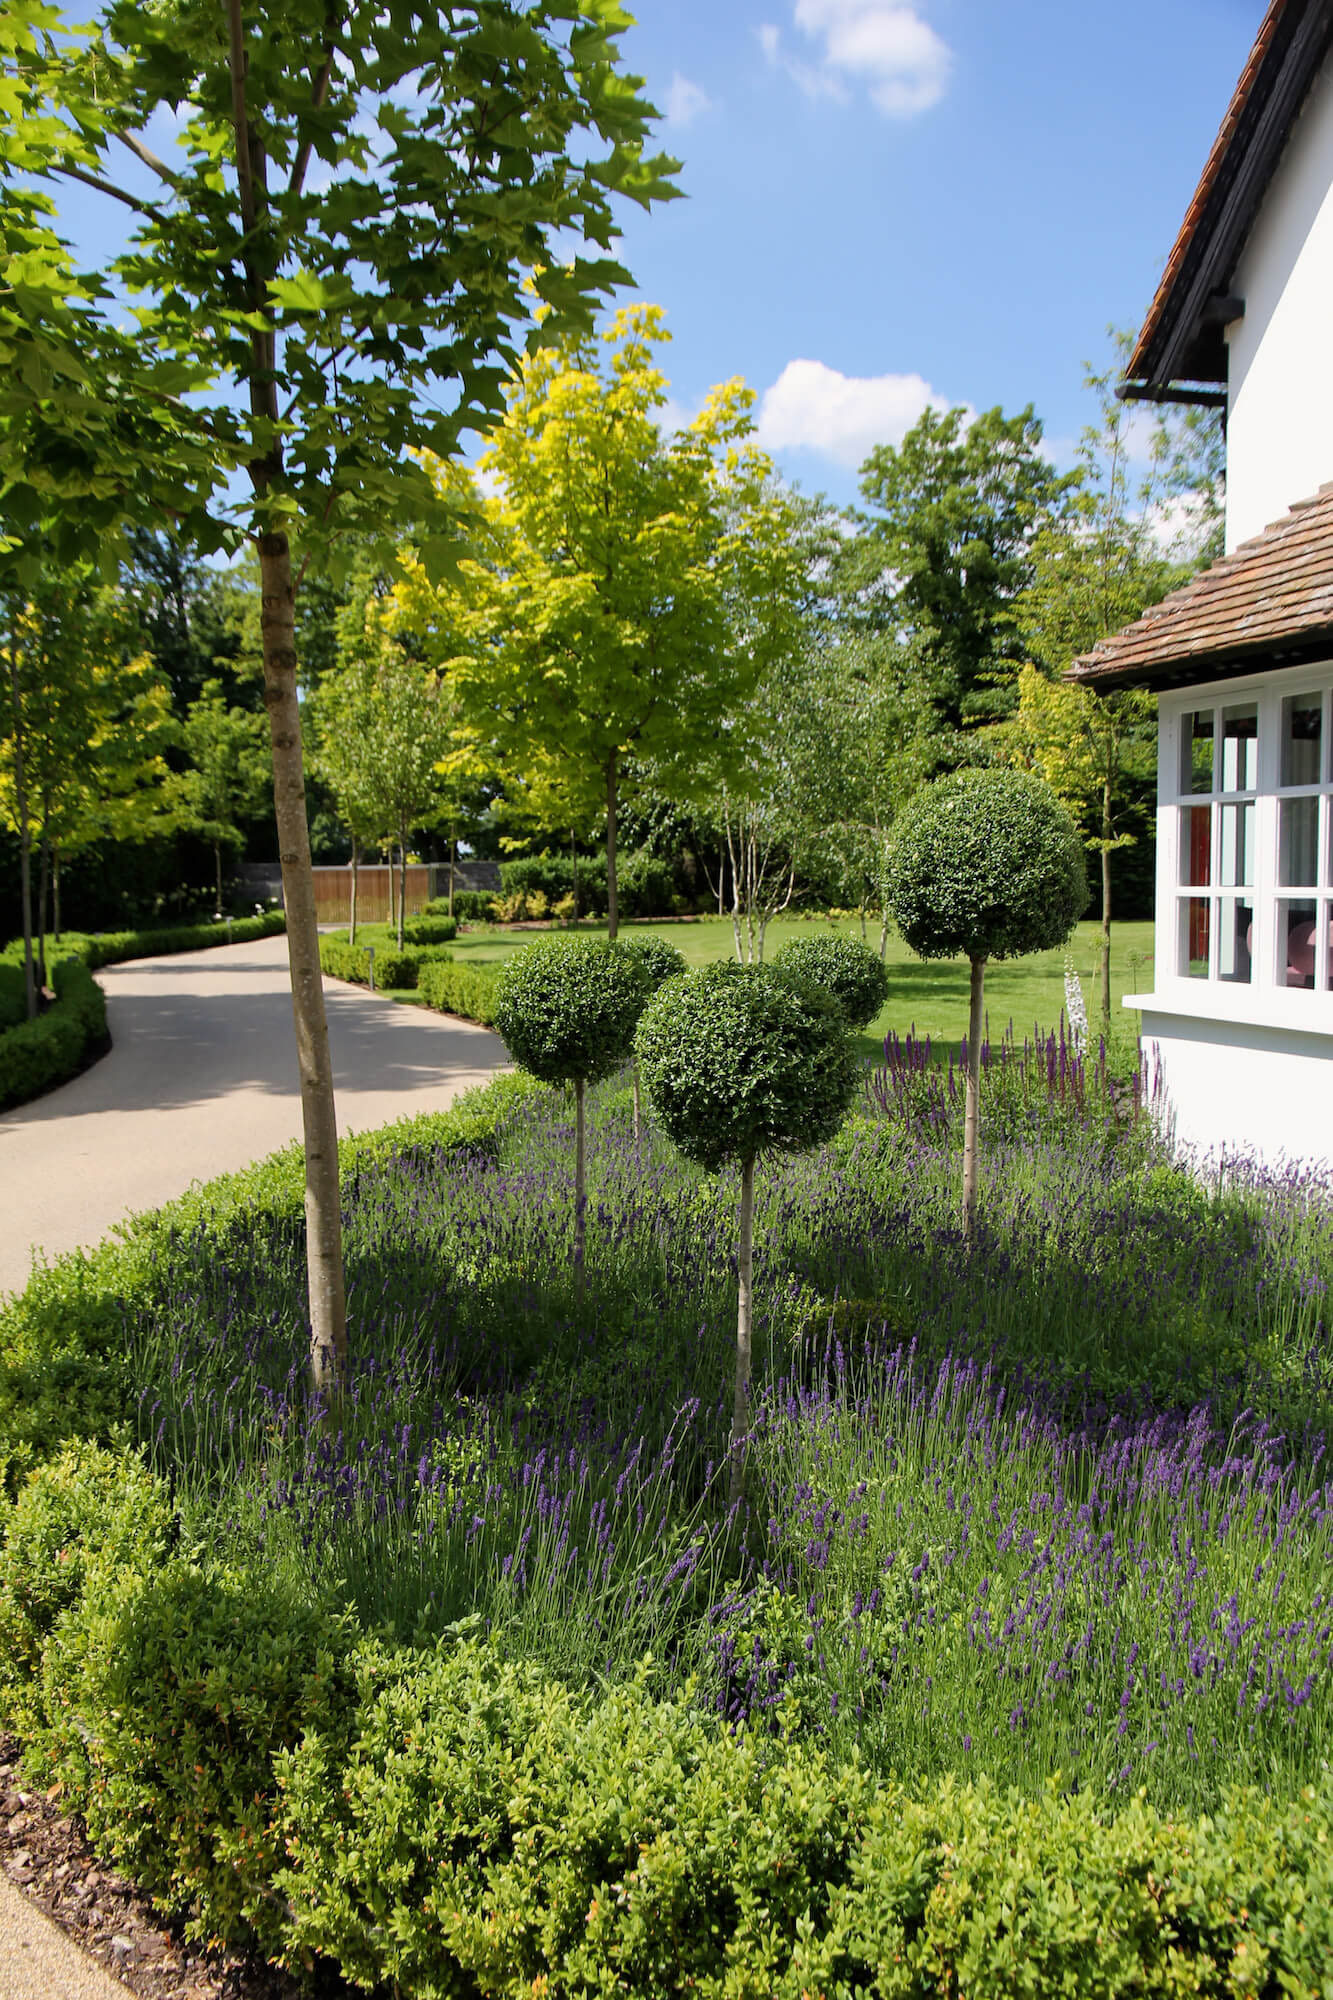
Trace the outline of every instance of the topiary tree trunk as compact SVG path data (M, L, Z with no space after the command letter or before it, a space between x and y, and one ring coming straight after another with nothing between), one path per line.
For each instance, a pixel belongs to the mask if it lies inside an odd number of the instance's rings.
M977 1190L980 1059L982 1032L985 958L972 958L970 970L970 1001L965 1102L963 1183L963 1235L965 1244L970 1244L973 1234L977 1201Z
M732 1464L730 1498L733 1506L743 1499L745 1479L744 1440L748 1426L749 1396L752 1366L753 1231L754 1155L742 1159L738 1238L738 1300L737 1345L732 1436Z
M575 1196L574 1219L574 1275L576 1300L582 1305L585 1294L586 1210L585 1080L578 1075L574 1080L575 1108Z

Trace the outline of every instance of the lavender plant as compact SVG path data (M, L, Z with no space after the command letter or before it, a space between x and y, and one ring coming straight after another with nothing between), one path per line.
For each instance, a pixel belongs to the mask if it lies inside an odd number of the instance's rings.
M338 1424L314 1427L303 1396L305 1338L299 1213L258 1233L246 1210L153 1240L154 1291L106 1336L132 1371L137 1434L179 1498L183 1541L265 1567L295 1602L338 1580L363 1625L426 1641L461 1627L578 1685L632 1678L695 1691L728 1729L786 1726L887 1772L964 1771L1032 1789L1053 1779L1101 1794L1145 1786L1162 1805L1212 1805L1233 1778L1290 1793L1329 1755L1332 1579L1323 1434L1329 1406L1328 1285L1333 1279L1333 1201L1318 1178L1239 1164L1208 1187L1174 1167L1105 1067L1056 1040L1038 1047L996 1043L983 1063L990 1198L965 1255L955 1213L962 1082L932 1050L893 1042L858 1112L820 1149L774 1155L754 1190L755 1366L748 1420L748 1499L735 1534L717 1503L735 1409L722 1386L736 1325L735 1162L710 1173L651 1129L637 1148L612 1090L591 1089L589 1189L606 1274L582 1313L569 1291L571 1103L546 1092L513 1114L493 1158L413 1146L360 1172L347 1204L348 1275L359 1340Z

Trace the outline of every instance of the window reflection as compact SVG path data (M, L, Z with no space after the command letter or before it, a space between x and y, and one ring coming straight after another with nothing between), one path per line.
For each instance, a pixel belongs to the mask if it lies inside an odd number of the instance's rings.
M1282 800L1279 807L1279 885L1284 886L1315 886L1318 879L1318 827L1319 801L1317 796Z
M1322 699L1318 694L1286 698L1282 705L1282 732L1281 781L1282 786L1313 785L1321 780Z
M1315 945L1316 923L1316 906L1314 900L1300 899L1282 902L1279 906L1279 938L1285 953L1285 985L1312 991L1316 983L1316 952Z
M1254 925L1254 911L1252 902L1239 899L1224 899L1219 921L1219 960L1218 975L1221 980L1236 983L1252 983Z
M1211 710L1184 714L1182 718L1182 749L1181 792L1187 794L1210 793L1213 788L1213 745L1214 725L1213 714Z
M1256 806L1252 801L1241 804L1220 807L1220 837L1219 880L1222 886L1251 886L1255 880L1253 868Z
M1181 881L1186 886L1208 886L1211 881L1211 837L1212 809L1208 806L1187 807L1184 812L1184 836L1181 846Z
M1210 900L1205 897L1187 897L1181 901L1181 931L1179 951L1180 973L1185 977L1206 979L1209 973L1210 931Z
M1225 708L1223 714L1222 773L1220 789L1226 792L1255 790L1258 779L1258 711L1255 702Z

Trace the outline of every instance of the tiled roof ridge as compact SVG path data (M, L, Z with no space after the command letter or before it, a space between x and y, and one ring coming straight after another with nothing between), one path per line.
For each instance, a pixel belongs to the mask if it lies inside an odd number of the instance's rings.
M1140 332L1136 346L1123 374L1131 381L1148 372L1148 357L1168 302L1191 251L1197 233L1248 104L1251 93L1290 0L1271 0L1216 136Z

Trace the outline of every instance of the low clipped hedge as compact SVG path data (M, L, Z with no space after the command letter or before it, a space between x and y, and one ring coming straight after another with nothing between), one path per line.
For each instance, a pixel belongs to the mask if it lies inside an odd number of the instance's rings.
M322 935L319 942L321 968L327 976L365 985L370 983L370 949L374 950L374 984L377 990L417 988L422 966L435 961L447 960L450 955L441 942L425 941L399 949L376 941L373 945L349 942L345 932Z
M172 1549L167 1494L132 1457L73 1446L33 1475L10 1511L0 1561L0 1717L23 1732L29 1781L60 1786L102 1855L130 1873L195 1936L252 1942L296 1972L331 1961L353 1985L437 2000L450 1996L699 1995L704 2000L927 2000L927 1996L1323 1995L1333 1954L1333 1780L1281 1806L1256 1791L1230 1793L1210 1819L1163 1817L1140 1796L1108 1813L1088 1794L1026 1796L944 1778L919 1794L791 1741L781 1731L726 1734L689 1700L656 1701L642 1682L580 1694L472 1639L414 1651L359 1634L333 1602L297 1603L275 1579Z
M296 1147L134 1222L124 1239L65 1258L0 1311L0 1449L13 1498L0 1506L0 1720L21 1735L27 1774L83 1816L100 1855L131 1873L197 1937L251 1942L298 1974L329 1960L355 1985L414 1996L700 1996L700 2000L933 2000L940 1995L1035 1996L1248 1995L1305 2000L1328 1994L1333 1952L1333 1778L1287 1802L1236 1790L1207 1818L1162 1816L1140 1794L1114 1810L1052 1786L1033 1798L946 1779L919 1788L884 1782L788 1737L780 1707L766 1729L727 1733L684 1692L663 1702L646 1681L579 1693L469 1637L414 1650L358 1631L333 1597L292 1598L280 1579L185 1545L168 1486L122 1445L130 1399L120 1326L126 1297L151 1284L165 1238L204 1227L218 1236L302 1213L302 1156ZM346 1190L365 1167L450 1146L495 1152L503 1122L538 1086L507 1075L453 1107L347 1140L340 1154Z
M231 920L230 927L218 921L158 929L127 930L92 934L71 933L61 938L56 948L62 957L77 957L89 970L135 958L171 955L216 947L228 943L248 943L285 932L285 914L280 910L259 916ZM22 965L24 949L22 939L10 941L0 956Z
M453 916L428 914L406 920L404 927L404 942L411 946L436 946L448 944L456 938L458 928L457 921Z
M469 965L450 960L436 960L422 964L418 977L418 990L427 1005L433 1009L488 1026L494 1026L500 968L488 965Z
M22 1104L67 1081L109 1047L105 997L85 965L73 957L55 964L51 976L56 1000L33 1021L24 1020L0 1034L0 1111Z
M22 966L10 960L0 958L0 1033L22 1023L26 1017L26 984Z

